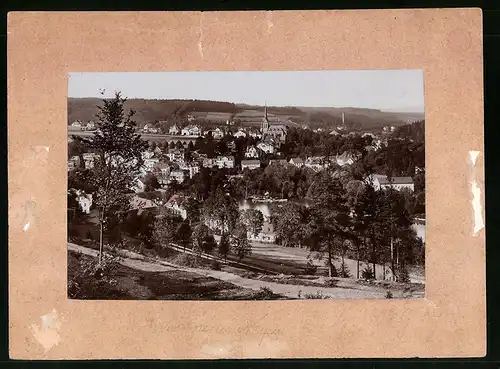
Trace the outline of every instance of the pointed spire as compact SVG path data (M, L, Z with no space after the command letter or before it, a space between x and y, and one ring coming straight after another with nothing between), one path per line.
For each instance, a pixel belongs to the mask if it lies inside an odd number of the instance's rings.
M267 100L265 103L265 119L267 120L268 119L267 112Z

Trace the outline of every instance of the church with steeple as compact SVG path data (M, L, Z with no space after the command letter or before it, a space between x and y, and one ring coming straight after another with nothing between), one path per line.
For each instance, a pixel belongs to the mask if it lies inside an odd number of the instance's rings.
M267 112L267 104L266 102L264 116L263 120L261 124L261 132L264 136L268 131L269 127L269 122Z
M268 116L267 103L265 105L264 116L261 125L261 131L263 140L275 139L279 139L280 141L284 141L286 137L287 129L286 125L278 124L270 124Z

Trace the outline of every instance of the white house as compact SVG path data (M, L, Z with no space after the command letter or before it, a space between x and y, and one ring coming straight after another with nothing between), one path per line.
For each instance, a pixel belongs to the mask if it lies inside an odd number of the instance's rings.
M149 133L153 133L155 134L160 133L158 128L155 128L153 127L149 129Z
M234 165L235 161L234 156L218 156L216 160L216 164L220 169L225 168L234 168Z
M157 158L151 157L153 158L144 159L143 164L143 172L152 172L157 164L161 161Z
M262 141L257 144L257 148L258 148L265 152L265 153L270 154L274 153L275 149L273 144L268 141Z
M287 132L287 128L285 125L277 124L273 124L268 127L266 134L271 135L271 136L280 140L283 141L286 139Z
M199 166L194 164L189 164L185 162L184 162L180 164L179 165L179 169L183 170L184 171L188 171L189 173L189 178L193 178L195 174L199 172Z
M166 208L171 210L176 214L180 215L183 219L184 221L187 217L187 212L185 208L183 207L183 203L185 200L185 198L179 195L173 195L167 202L165 205Z
M236 138L246 137L246 132L242 129L240 128L233 136Z
M386 175L380 175L376 174L372 176L373 185L376 190L391 188L398 190L407 189L414 192L414 183L412 177L393 177L389 179Z
M153 158L155 156L155 152L148 150L141 153L141 155L142 159L144 160Z
M74 163L76 165L74 166L79 166L81 162L80 157L78 156L73 156L68 160Z
M182 129L181 134L187 136L200 136L201 134L201 130L198 126L194 125L189 125Z
M166 163L157 163L154 167L153 172L159 177L165 179L169 177L170 173L170 165L169 165Z
M151 126L147 124L145 125L144 125L143 129L142 129L144 133L147 133L149 131L150 127Z
M247 168L250 170L259 169L261 164L259 160L242 160L241 163L241 167L243 171L246 167Z
M324 157L307 157L304 166L314 170L319 171L323 169L327 166L327 164Z
M212 135L214 139L220 139L224 137L224 132L221 128L217 127L216 129L212 131Z
M88 169L92 169L94 166L96 161L99 160L99 155L95 153L84 153L82 155L84 162L85 168Z
M305 164L304 163L303 159L297 157L295 158L291 158L289 162L290 164L295 165L295 166L300 168L301 167Z
M134 182L133 188L132 188L134 192L138 193L143 192L145 191L146 185L144 181L144 178L140 177L137 177Z
M276 234L273 226L271 222L265 221L260 232L256 235L248 230L247 234L247 238L251 241L267 243L275 243L276 239Z
M76 197L76 201L78 202L83 213L88 214L89 214L91 206L92 206L92 194L87 194L83 191L79 190L71 189L68 191L72 191L75 195Z
M358 160L359 156L352 152L345 151L345 152L340 155L337 155L335 160L339 166L351 165L352 164Z
M94 130L96 129L96 125L95 122L91 121L89 121L86 126L86 129L89 130Z
M174 170L170 172L170 174L169 178L172 182L174 180L178 183L183 183L185 178L185 174L183 170Z
M259 156L258 150L257 150L255 146L249 146L246 151L245 153L245 157L248 158L258 158Z
M76 121L72 123L71 126L72 128L77 129L82 129L82 123L80 121Z
M175 162L183 161L184 159L184 151L179 149L169 149L167 154L166 155L170 161Z
M172 125L169 129L169 134L172 135L179 135L180 131L181 132L179 128L175 123L174 125Z
M216 160L212 158L204 158L203 161L203 167L207 168L211 168L216 165Z

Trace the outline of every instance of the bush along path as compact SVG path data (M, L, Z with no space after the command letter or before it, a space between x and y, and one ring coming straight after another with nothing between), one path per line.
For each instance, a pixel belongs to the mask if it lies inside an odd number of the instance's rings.
M144 271L157 272L161 272L175 270L180 270L194 273L228 282L240 287L257 291L264 289L268 289L276 294L283 295L290 298L307 298L318 299L322 298L341 299L382 299L386 298L386 292L375 287L371 290L365 287L361 289L356 288L311 286L286 284L246 278L228 272L206 269L183 267L160 260L149 260L143 256L132 252L120 250L119 254L120 258L119 263L131 268ZM68 242L68 249L72 251L78 252L97 257L98 251ZM402 292L394 291L393 298L399 298L403 297Z

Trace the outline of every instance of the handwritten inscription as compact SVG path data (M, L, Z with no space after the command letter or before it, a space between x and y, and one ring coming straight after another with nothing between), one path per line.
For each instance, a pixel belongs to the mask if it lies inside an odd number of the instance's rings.
M224 335L235 334L246 336L256 336L260 337L260 343L265 337L279 336L281 333L280 329L276 327L266 326L260 323L267 315L267 314L257 319L241 325L228 327L229 326L216 325L198 324L186 321L179 321L174 318L164 323L153 323L154 325L153 331L157 333L162 332L169 332L174 333L181 332L189 334L197 333L216 334Z

